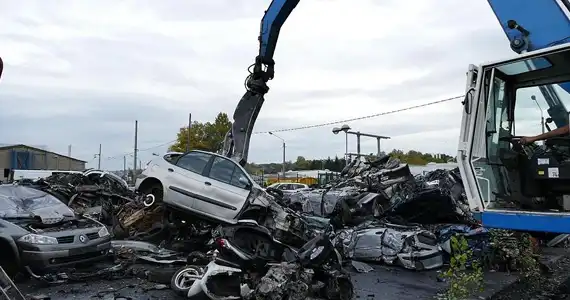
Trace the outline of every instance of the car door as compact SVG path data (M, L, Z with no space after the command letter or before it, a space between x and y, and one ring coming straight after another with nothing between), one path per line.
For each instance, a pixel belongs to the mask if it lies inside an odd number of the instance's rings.
M223 157L215 156L213 160L207 176L209 179L206 183L206 190L210 199L201 199L194 203L194 209L202 212L216 218L229 221L233 220L246 202L250 191L251 183L248 178L237 164L233 161ZM248 183L240 182L240 177L246 179Z
M292 193L294 189L294 185L292 184L284 184L279 188L282 189L284 193Z
M168 199L167 203L187 209L192 209L196 200L206 197L205 184L206 178L202 175L213 155L204 152L192 151L182 156L172 163L167 165L167 178L166 183L168 190Z

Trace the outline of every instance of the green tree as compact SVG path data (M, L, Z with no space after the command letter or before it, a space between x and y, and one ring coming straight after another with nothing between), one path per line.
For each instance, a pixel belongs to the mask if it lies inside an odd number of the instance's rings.
M195 149L215 152L222 148L223 143L226 133L231 129L231 123L227 114L225 113L219 113L212 124L212 122L201 123L197 121L194 121L190 129L190 149ZM171 151L177 151L182 152L186 151L188 135L188 127L182 127L177 135L177 141L168 149Z
M444 163L452 161L454 159L449 155L437 153L437 154L423 153L415 150L411 150L405 153L401 150L395 149L388 154L391 156L399 159L403 162L413 165L424 165L431 162L440 163Z
M310 167L310 161L308 161L302 156L298 156L296 161L295 164L295 170L308 170Z

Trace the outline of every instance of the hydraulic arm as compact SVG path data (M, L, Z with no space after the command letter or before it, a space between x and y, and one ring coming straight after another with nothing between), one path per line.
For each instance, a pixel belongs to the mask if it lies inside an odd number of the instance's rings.
M260 48L259 53L255 60L254 64L247 69L250 73L245 82L246 92L242 97L235 110L233 117L234 121L231 130L227 133L223 148L224 154L230 157L243 166L246 164L248 155L250 140L256 120L264 101L264 95L268 92L269 88L266 83L274 77L274 62L273 57L277 41L281 27L300 0L273 0L266 12L261 22L261 26L259 38Z
M273 0L269 6L261 22L261 28L259 38L260 48L254 64L248 68L250 73L245 82L246 92L239 102L233 116L234 121L231 129L226 136L223 149L224 154L244 166L247 161L250 140L256 120L264 101L264 95L270 90L266 83L274 77L274 64L273 56L281 27L300 0ZM568 42L570 38L570 20L568 11L570 5L568 0L487 0L507 36L514 51L520 53L541 49L558 44ZM566 123L567 113L556 92L552 87L545 87L540 89L551 108L548 112L559 127ZM528 67L533 69L538 62L529 62ZM570 85L562 84L561 87L570 92Z

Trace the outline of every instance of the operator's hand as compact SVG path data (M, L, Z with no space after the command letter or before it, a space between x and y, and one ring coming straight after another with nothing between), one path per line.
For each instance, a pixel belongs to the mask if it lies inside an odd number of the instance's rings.
M534 137L530 137L526 136L528 137L523 137L520 139L520 143L523 145L531 144L532 143L536 141L536 138Z

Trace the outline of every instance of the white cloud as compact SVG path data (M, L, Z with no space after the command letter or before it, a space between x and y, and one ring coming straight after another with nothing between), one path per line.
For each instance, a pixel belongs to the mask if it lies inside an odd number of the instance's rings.
M221 110L231 115L242 94L247 67L257 54L259 22L270 0L152 1L148 0L94 1L18 1L0 0L3 9L0 13L0 54L5 60L5 73L0 86L1 115L0 126L19 124L9 134L3 134L3 143L47 144L52 150L66 152L68 144L73 144L74 155L91 160L99 145L103 143L103 157L119 157L111 160L103 159L103 168L122 168L122 154L130 152L133 142L134 119L139 119L140 148L145 149L175 138L177 130L187 122L187 113L191 111L195 120L209 121ZM317 0L300 2L281 31L275 57L277 71L256 126L257 131L294 127L389 111L461 94L464 88L464 75L468 64L510 56L511 51L498 22L486 3L479 1L428 0L415 2L366 0ZM455 153L461 108L458 100L442 104L350 123L355 130L392 136L391 140L382 142L383 147ZM288 160L300 155L310 157L341 156L344 149L344 138L332 135L330 126L280 134L287 140ZM280 142L271 136L255 135L251 142L250 160L264 162L280 159ZM153 152L165 151L166 146L141 152L142 160L149 160ZM375 152L375 141L363 141L363 150ZM477 15L477 26L464 20L471 20Z

